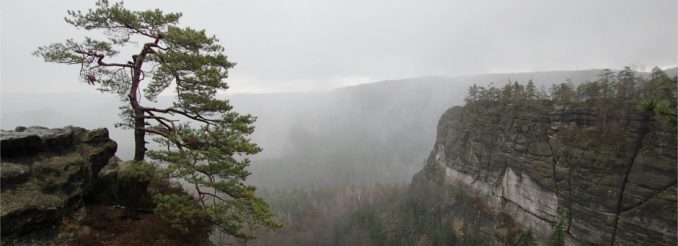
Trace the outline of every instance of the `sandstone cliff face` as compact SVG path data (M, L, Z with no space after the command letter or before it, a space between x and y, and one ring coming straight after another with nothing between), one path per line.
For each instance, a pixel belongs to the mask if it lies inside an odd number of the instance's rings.
M84 198L87 192L91 190L99 172L114 154L118 145L108 137L108 131L104 129L97 129L90 131L75 127L67 127L59 129L50 129L39 127L19 127L14 131L2 131L0 135L0 141L2 161L1 166L2 178L0 186L2 187L0 210L0 218L2 222L2 231L3 243L27 233L32 233L49 228L64 222L62 220L82 208Z
M563 221L567 244L622 245L676 245L676 134L674 130L668 130L641 112L630 111L610 116L602 127L596 112L576 108L516 110L506 107L498 107L481 110L467 106L451 108L440 118L436 143L424 169L415 176L412 187L421 200L427 202L432 209L441 211L441 224L450 225L458 238L473 235L500 244L511 244L529 229L537 239L543 240L553 233L556 223Z

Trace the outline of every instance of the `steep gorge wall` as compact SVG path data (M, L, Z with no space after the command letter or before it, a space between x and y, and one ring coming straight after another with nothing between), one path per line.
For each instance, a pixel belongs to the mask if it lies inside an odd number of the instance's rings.
M676 245L676 134L674 130L668 130L640 111L628 110L623 113L609 115L601 126L601 117L587 107L514 109L505 106L473 107L452 107L441 117L438 127L437 140L424 169L415 176L412 187L418 197L441 215L440 223L451 225L457 239L471 235L481 238L493 238L493 242L510 244L516 241L522 232L529 230L538 238L543 240L553 233L555 226L562 221L568 244L621 245Z

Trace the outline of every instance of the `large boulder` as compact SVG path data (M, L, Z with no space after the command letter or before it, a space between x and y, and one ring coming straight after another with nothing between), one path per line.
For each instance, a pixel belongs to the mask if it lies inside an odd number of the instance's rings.
M0 166L1 180L0 219L2 223L1 233L4 244L25 234L54 227L72 213L82 208L85 195L92 189L100 171L109 161L117 149L117 144L108 137L108 131L102 128L89 131L82 128L68 126L57 129L50 129L42 127L18 127L13 131L2 130L0 136L1 155L2 159Z

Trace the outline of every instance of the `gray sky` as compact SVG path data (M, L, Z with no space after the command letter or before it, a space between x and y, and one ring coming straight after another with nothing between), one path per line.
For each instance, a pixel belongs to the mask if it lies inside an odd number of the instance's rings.
M411 1L405 0L343 0L339 1L321 0L305 1L297 0L275 1L244 0L236 1L127 1L127 7L133 9L159 8L168 11L183 11L182 25L205 29L219 38L230 58L239 64L231 71L229 81L233 92L313 91L373 81L431 75L445 76L494 72L565 70L596 68L620 68L629 64L642 70L657 65L666 67L677 65L677 1L673 0L552 0ZM94 1L61 1L3 0L1 4L1 89L3 93L26 92L69 92L92 91L90 87L78 82L78 67L47 63L29 54L38 46L84 36L85 31L74 29L63 21L67 9L85 10L94 6Z

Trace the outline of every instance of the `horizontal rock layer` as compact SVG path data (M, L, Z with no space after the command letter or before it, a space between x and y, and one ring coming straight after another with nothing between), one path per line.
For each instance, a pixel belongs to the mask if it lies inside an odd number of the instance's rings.
M0 135L0 141L2 161L0 165L2 176L0 185L2 188L0 210L0 220L2 220L2 230L3 244L9 239L18 237L24 234L41 230L57 224L70 213L82 207L85 194L91 190L99 172L114 154L118 145L108 137L108 131L104 129L97 129L90 131L76 127L68 127L56 129L51 129L40 127L19 127L14 131L2 131Z

